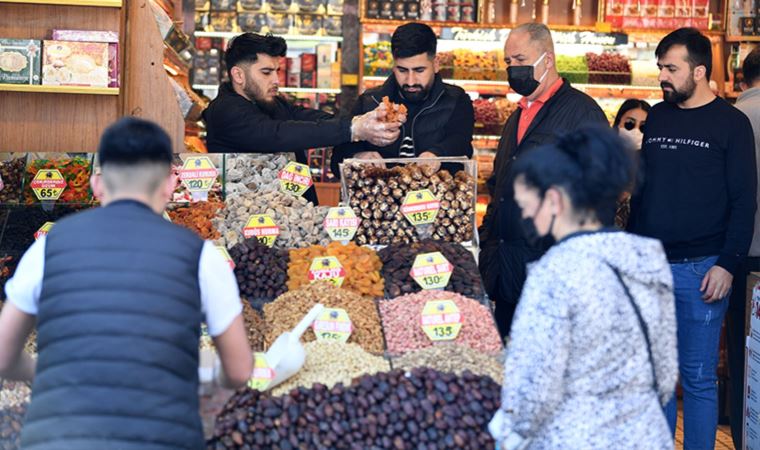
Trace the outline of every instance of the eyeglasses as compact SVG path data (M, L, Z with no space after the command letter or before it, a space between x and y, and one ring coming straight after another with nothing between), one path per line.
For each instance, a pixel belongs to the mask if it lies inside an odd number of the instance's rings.
M627 130L632 130L637 127L636 126L636 120L632 118L628 118L623 124L623 127ZM644 133L645 131L645 127L646 121L641 121L643 122L640 122L638 127L641 132Z

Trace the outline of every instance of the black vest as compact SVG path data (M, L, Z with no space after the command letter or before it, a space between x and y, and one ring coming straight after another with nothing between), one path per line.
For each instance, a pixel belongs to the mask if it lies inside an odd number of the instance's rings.
M47 238L43 281L37 320L39 357L31 402L22 435L22 447L26 449L201 449L204 443L198 403L198 348L200 325L202 319L198 270L203 241L191 232L170 223L143 205L133 201L119 201L108 206L77 214L56 223Z

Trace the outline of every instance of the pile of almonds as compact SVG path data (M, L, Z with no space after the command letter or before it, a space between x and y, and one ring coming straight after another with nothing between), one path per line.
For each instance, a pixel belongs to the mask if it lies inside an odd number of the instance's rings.
M397 370L362 376L349 386L340 383L330 388L318 383L310 389L300 388L280 397L248 389L240 390L229 399L216 421L213 437L207 444L208 450L237 449L278 449L282 450L305 449L325 450L330 449L403 449L426 450L453 449L494 450L495 444L487 429L487 425L500 404L500 386L490 378L478 376L468 371L459 376L419 367L408 372Z
M265 343L269 347L279 335L292 329L306 314L315 304L320 303L329 308L340 308L345 309L353 325L353 330L348 341L359 344L366 351L376 354L382 354L384 350L383 337L376 305L373 299L360 296L350 291L343 289L339 289L327 282L317 282L297 290L290 291L282 295L272 302L264 305L264 318L266 322ZM313 331L309 329L304 334L302 340L307 342L316 340Z
M443 372L450 372L461 376L465 371L469 371L480 376L488 376L500 385L503 381L504 367L497 357L485 354L461 345L450 343L443 343L427 348L407 353L391 360L394 369L410 370L417 367L428 367Z
M288 289L294 290L310 283L309 276L309 269L314 259L329 256L335 256L341 263L346 273L342 288L350 290L359 294L377 298L383 296L384 282L380 273L382 266L380 259L375 251L367 247L361 247L352 242L344 245L339 242L332 242L325 247L321 246L312 246L307 248L290 250L290 263L288 267Z
M316 383L320 383L330 388L339 382L349 386L353 379L365 374L371 374L390 370L390 366L387 360L381 356L375 356L365 351L358 344L326 341L313 341L304 345L306 356L305 364L295 376L272 389L272 395L277 396L289 393L293 389L299 387L309 388Z
M299 248L317 244L326 245L330 240L323 228L323 222L329 208L315 206L302 197L298 197L278 191L267 191L265 192L248 192L228 195L225 201L225 207L212 222L221 234L221 238L216 242L229 248L245 240L243 230L252 215L263 214L269 215L281 230L274 245L286 248Z
M379 300L379 305L388 353L392 355L400 355L411 351L423 349L435 345L424 332L420 324L422 310L428 300L452 300L458 308L463 318L463 324L459 333L454 342L485 353L495 355L502 351L502 343L492 315L490 309L476 301L455 293L440 291L424 291L419 293L406 295L390 300Z
M355 238L358 244L383 245L415 242L420 239L419 231L402 215L401 208L407 194L413 191L428 189L441 202L439 211L431 230L433 239L457 242L463 242L472 240L474 228L475 179L464 171L458 171L454 177L446 170L437 171L429 166L420 166L415 163L390 169L375 166L369 163L344 165L344 175L349 204L353 209L356 215L362 219Z

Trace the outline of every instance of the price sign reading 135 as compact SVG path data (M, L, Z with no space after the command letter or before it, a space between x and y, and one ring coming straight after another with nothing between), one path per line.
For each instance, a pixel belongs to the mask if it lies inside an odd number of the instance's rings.
M420 323L424 332L431 341L443 341L456 339L463 325L463 318L456 304L451 300L430 300L425 305L421 314Z
M425 290L432 289L442 289L446 287L450 279L454 267L448 261L440 252L417 254L410 273L413 279Z
M405 198L400 209L402 213L411 224L415 226L425 225L434 223L440 208L440 202L429 189L415 191L409 192Z

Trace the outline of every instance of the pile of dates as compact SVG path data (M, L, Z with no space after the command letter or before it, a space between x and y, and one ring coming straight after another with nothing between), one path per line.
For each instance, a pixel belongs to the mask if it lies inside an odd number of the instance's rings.
M486 427L500 403L500 386L489 377L478 376L468 371L459 376L426 368L416 368L408 372L397 370L362 376L349 386L338 384L330 389L321 384L315 384L311 389L299 388L282 397L272 397L268 394L248 389L238 391L228 402L217 419L213 438L207 444L208 449L321 449L420 449L494 449L495 444Z
M386 245L396 243L407 243L420 241L420 231L405 218L400 209L407 194L413 191L428 189L440 202L440 210L429 232L433 239L454 242L464 242L472 239L474 228L474 208L475 180L464 171L459 171L453 176L446 170L437 170L430 166L421 166L413 163L405 166L397 166L390 169L360 163L345 166L344 172L349 204L361 221L355 237L358 245Z

